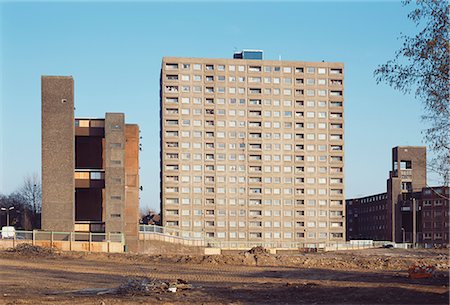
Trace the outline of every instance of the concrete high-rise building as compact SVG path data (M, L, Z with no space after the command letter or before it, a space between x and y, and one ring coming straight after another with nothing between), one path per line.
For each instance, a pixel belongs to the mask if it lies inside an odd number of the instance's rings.
M246 241L297 242L309 247L345 241L344 194L344 69L343 63L264 60L261 51L250 50L235 54L233 59L187 58L165 57L162 62L161 79L161 208L163 225L193 232L198 236L212 237L225 242Z
M133 124L125 124L124 113L106 113L105 118L74 118L74 82L71 76L42 76L42 229L50 231L71 232L91 232L124 233L126 242L132 249L137 247L138 233L139 205L139 127Z

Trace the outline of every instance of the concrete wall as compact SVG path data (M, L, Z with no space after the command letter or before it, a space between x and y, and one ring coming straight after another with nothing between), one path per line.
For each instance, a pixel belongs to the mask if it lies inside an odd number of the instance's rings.
M104 149L105 157L105 192L104 201L105 205L104 209L105 233L123 232L125 214L124 216L125 194L125 134L124 113L106 113L105 122L105 145Z
M138 125L127 124L125 127L125 137L126 141L125 148L125 182L126 186L125 203L125 225L124 229L125 241L128 246L129 251L134 252L138 251L139 207L139 185L140 187L139 178L139 129Z
M167 242L163 237L161 240L157 240L159 237L153 237L156 239L148 240L139 240L138 245L138 252L143 254L154 255L202 255L205 253L204 250L206 248L199 246L185 245L177 243ZM161 237L165 236L160 236Z
M41 80L42 102L42 222L42 229L53 231L74 231L74 190L75 186L74 177L75 158L74 125L74 84L72 76L42 76Z
M175 236L171 236L157 233L140 233L139 236L139 241L161 241L169 243L186 245L189 246L204 246L205 242L202 240L191 240Z

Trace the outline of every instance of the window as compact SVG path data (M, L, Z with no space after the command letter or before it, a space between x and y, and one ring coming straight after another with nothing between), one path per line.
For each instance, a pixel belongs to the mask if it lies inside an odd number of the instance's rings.
M307 79L306 82L307 85L315 85L315 79Z
M249 66L248 71L251 72L261 72L262 69L261 66Z
M330 70L330 74L342 74L342 69L338 68L331 68Z
M400 169L404 170L405 169L412 169L412 162L408 160L401 160L400 165Z

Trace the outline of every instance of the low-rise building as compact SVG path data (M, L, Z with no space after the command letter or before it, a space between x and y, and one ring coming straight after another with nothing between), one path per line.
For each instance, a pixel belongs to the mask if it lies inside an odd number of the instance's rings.
M426 147L401 146L393 148L392 155L392 166L387 183L387 192L363 197L346 200L346 217L347 239L369 239L399 242L420 243L429 246L447 245L449 241L448 232L449 215L448 211L449 203L449 187L428 187L426 183Z

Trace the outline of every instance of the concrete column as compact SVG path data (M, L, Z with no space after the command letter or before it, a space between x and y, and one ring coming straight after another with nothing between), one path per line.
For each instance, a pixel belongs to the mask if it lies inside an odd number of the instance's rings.
M69 232L74 230L75 198L75 182L74 178L75 160L75 146L74 135L75 131L74 112L74 84L72 76L42 76L41 80L42 104L42 213L42 229L49 231Z

